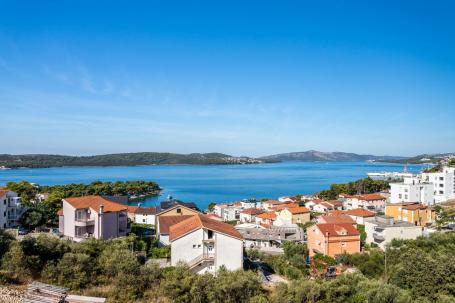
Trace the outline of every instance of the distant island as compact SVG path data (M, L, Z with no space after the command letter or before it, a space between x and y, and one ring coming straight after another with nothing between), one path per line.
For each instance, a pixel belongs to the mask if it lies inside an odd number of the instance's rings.
M0 168L45 168L49 167L78 166L134 166L145 165L176 164L211 165L216 164L220 165L227 164L256 164L270 162L274 162L271 160L259 159L248 157L237 157L219 153L201 153L183 154L169 153L147 152L141 152L137 153L124 153L100 155L88 156L72 156L60 155L38 154L18 155L0 154Z
M259 158L259 159L267 161L376 161L381 162L402 161L406 161L407 157L393 156L383 156L365 155L353 153L339 152L322 152L314 150L308 150L310 151L297 152L285 153L272 155Z
M7 154L0 154L0 169L17 168L41 168L71 166L75 167L82 166L129 166L152 165L174 165L178 164L199 165L255 164L294 161L364 161L409 164L417 164L430 163L435 164L447 162L450 158L455 156L455 153L437 154L425 154L413 157L389 156L380 156L341 152L325 152L310 150L309 151L285 153L266 156L257 158L245 156L238 157L220 153L193 153L189 154L167 153L151 152L123 153L87 156L74 156L42 154L11 155Z

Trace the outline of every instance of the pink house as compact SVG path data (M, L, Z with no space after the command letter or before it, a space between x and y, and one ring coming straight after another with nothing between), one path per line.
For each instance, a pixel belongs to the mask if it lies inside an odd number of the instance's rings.
M59 232L69 239L76 241L81 241L90 237L107 239L117 237L126 236L128 231L127 220L127 206L114 202L108 200L100 196L83 196L63 199L63 207L59 212Z

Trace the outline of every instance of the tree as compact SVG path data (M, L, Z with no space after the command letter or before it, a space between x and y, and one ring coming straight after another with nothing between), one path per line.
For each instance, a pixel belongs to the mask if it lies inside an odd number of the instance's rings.
M14 279L24 280L31 276L31 272L28 265L26 255L25 255L19 242L15 241L10 244L8 252L3 256L2 261L2 268L10 274Z
M211 202L208 204L208 208L209 212L213 212L214 210L214 206L215 208L216 204L215 202Z
M79 253L70 253L65 254L59 262L51 262L43 269L43 278L50 283L54 283L68 288L74 290L80 289L86 287L92 280L93 267L94 261L88 255Z

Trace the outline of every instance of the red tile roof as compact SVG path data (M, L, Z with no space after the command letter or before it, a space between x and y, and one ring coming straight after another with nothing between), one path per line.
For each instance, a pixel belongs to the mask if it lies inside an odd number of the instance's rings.
M366 210L367 209L357 208L356 209L346 210L345 213L347 215L355 216L360 217L374 217L376 213Z
M185 220L171 226L170 227L169 236L170 242L185 235L192 231L202 228L215 231L238 239L244 239L241 235L232 225L222 222L211 219L206 216L202 214L197 214Z
M272 208L270 208L274 211L278 211L288 208L286 209L297 207L299 207L299 205L295 203L283 203L281 204L276 206Z
M127 212L129 213L133 213L137 210L138 206L127 206Z
M84 196L80 197L75 197L62 199L78 210L79 209L90 208L96 212L99 212L100 206L103 205L104 207L104 212L114 212L123 211L127 210L127 206L117 203L108 200L100 196Z
M264 213L257 215L257 218L266 219L276 219L277 216L275 212L268 212Z
M160 216L158 217L159 231L160 234L169 234L169 232L170 226L174 225L194 216L195 215L179 215L177 216Z
M241 213L251 215L257 215L265 212L263 211L265 210L254 208L248 208L243 210L242 209Z
M0 192L0 197L1 197L7 194L8 190L5 190L1 189Z
M321 215L320 220L322 220L326 223L347 223L354 224L356 223L350 216L346 215L330 215L328 216L322 216Z
M385 200L386 198L381 195L377 193L372 193L374 194L369 194L355 195L350 197L352 198L356 198L360 200L370 201L379 200Z
M420 203L412 203L414 204L410 204L404 205L403 204L402 209L411 210L415 210L419 209L424 210L429 208L430 209L429 207Z
M277 205L285 203L283 202L282 202L274 200L266 200L268 201L264 201L263 204Z
M152 215L156 214L156 207L138 207L134 212L135 214Z
M356 236L361 234L358 231L352 224L348 223L326 223L324 224L316 224L316 227L325 235L329 234L328 235L329 237L346 236Z
M298 207L288 208L289 211L293 214L307 213L311 211L305 207L300 207L300 206Z

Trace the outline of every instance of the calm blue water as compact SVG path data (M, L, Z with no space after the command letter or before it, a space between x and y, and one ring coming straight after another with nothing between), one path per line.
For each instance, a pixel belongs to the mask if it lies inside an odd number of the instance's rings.
M209 202L223 202L252 197L261 198L276 198L283 195L305 194L312 193L328 188L331 183L341 183L355 180L366 176L366 172L377 171L403 171L403 165L395 164L356 162L285 162L269 164L249 165L215 165L211 166L195 165L169 165L126 167L69 167L32 169L0 170L0 185L10 181L26 180L43 185L49 185L73 183L87 183L97 180L105 181L130 180L149 180L156 181L164 189L161 196L147 199L144 205L153 205L171 195L177 199L189 202L194 202L204 210ZM423 165L408 165L408 171L417 172L422 169Z

